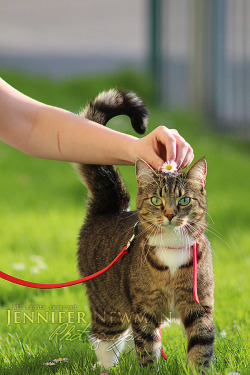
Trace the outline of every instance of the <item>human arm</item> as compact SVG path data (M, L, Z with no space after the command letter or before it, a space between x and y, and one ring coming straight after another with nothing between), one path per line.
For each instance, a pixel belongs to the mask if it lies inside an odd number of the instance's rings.
M0 78L0 139L12 146L32 156L49 159L96 164L110 164L133 165L137 158L142 158L158 170L165 160L175 160L180 167L184 167L191 163L193 156L192 149L184 139L174 130L161 126L146 136L139 139L130 135L120 133L100 125L94 122L59 108L49 106L34 100L19 92L5 82Z

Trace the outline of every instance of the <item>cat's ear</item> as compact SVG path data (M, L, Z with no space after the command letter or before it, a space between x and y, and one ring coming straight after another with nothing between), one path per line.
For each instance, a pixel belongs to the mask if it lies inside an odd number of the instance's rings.
M155 182L155 177L156 179L157 175L153 168L147 163L143 160L141 159L137 159L135 163L136 169L136 174L137 180L139 185L144 184Z
M200 158L202 159L197 160L189 169L187 172L187 178L188 178L199 181L200 182L205 186L207 170L207 164L205 159L204 158Z

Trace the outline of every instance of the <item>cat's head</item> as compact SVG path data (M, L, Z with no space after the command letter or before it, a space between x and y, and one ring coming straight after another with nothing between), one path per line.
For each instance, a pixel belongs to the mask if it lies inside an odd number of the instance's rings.
M136 162L136 174L139 187L137 197L137 209L141 223L148 233L153 233L156 228L178 232L196 238L205 230L206 222L206 201L205 182L207 170L206 160L201 158L192 165L187 172L180 172L164 173L156 171L144 161L139 159Z

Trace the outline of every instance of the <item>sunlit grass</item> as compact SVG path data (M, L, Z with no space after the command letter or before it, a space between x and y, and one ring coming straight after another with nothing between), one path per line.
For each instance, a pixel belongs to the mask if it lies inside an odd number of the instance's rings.
M211 373L226 374L231 371L248 374L249 310L249 278L247 270L249 266L250 228L249 169L250 161L248 141L231 140L225 136L213 134L206 126L203 119L193 114L166 111L149 106L150 114L149 130L162 123L177 130L193 145L196 159L205 155L208 163L207 189L209 222L207 233L212 243L215 279L215 307L214 318L216 329L216 341ZM34 159L0 143L0 169L1 173L0 196L0 246L1 270L23 279L43 283L57 283L78 278L76 255L78 233L84 217L86 192L68 163ZM22 287L0 280L0 374L97 374L101 371L93 368L96 356L86 340L86 332L89 328L90 318L87 300L81 285L55 290L41 290ZM135 79L133 75L125 75L64 82L55 82L4 72L2 77L27 94L53 105L57 105L76 112L93 96L104 88L116 86L130 88L138 92L150 104L150 88L141 78ZM48 322L32 323L19 321L19 315L8 324L8 310L31 314L31 305L43 307L40 312L69 306L65 311L82 312L86 320L69 325L68 329L74 325L74 330L63 338L66 333L55 336L51 335L61 324ZM183 327L174 324L163 330L163 346L170 360L161 362L159 374L189 374L186 365L186 340ZM141 373L134 354L122 356L118 369L109 371L110 374L137 374ZM126 182L134 209L137 187L133 167L121 167L121 172ZM122 118L112 122L113 128L127 130L130 122ZM49 367L42 364L60 357L68 357L68 362ZM33 272L36 264L34 256L43 256L42 262L47 266ZM24 265L24 269L19 269L15 264Z

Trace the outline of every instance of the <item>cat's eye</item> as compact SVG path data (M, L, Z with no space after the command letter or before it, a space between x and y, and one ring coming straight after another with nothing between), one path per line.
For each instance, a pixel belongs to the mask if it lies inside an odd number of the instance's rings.
M153 196L151 199L152 204L156 206L160 206L162 204L162 200L158 197L157 196Z
M180 199L178 203L178 205L183 206L185 206L189 204L190 202L190 198L188 197L184 197Z

